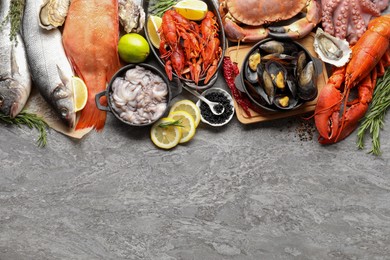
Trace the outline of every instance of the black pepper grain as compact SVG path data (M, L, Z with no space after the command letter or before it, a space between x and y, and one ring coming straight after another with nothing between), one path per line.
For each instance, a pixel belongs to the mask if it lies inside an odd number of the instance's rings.
M231 104L230 105L230 100L222 93L216 92L212 92L205 95L206 98L211 101L220 103L224 108L224 112L220 115L216 115L212 113L209 107L206 103L202 102L201 103L200 107L201 113L204 119L209 122L213 124L219 124L223 123L231 116L233 112L233 108ZM220 111L222 108L221 106Z

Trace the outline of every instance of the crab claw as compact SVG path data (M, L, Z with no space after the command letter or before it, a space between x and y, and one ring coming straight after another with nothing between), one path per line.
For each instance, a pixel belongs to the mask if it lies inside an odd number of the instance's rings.
M240 41L245 42L249 41L254 42L259 41L267 37L269 32L268 30L263 27L244 26L240 26L235 22L231 20L228 16L225 16L223 22L225 33L228 39L233 42L237 42Z
M297 20L296 21L284 26L272 26L268 27L269 31L269 35L275 38L284 39L297 39L302 38L311 32L317 25L321 20L321 8L318 2L314 0L309 0L305 9L306 9L306 14L304 17Z

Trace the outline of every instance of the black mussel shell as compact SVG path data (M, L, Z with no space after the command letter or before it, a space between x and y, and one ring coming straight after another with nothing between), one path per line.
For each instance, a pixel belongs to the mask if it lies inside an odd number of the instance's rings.
M296 70L296 76L298 79L300 75L307 64L307 59L306 55L304 51L300 51L297 55Z
M263 106L271 105L270 104L267 94L263 91L265 90L257 84L251 84L249 81L245 80L244 81L247 91L247 93L256 101Z
M245 68L244 75L246 80L253 84L257 83L258 81L258 75L257 70L253 71L252 70L249 66L245 66Z
M259 65L258 68L258 76L259 74L258 81L259 85L262 87L268 98L268 101L269 105L272 105L276 91L276 89L273 83L272 77L271 77L270 73L268 73L262 65Z
M307 63L307 64L304 68L298 79L298 97L302 99L302 100L309 101L314 99L317 97L318 91L316 84L316 78L313 61L311 61Z
M278 94L277 96L276 94L274 101L274 105L278 108L284 110L290 110L294 108L298 105L298 99L294 98L290 95L282 94Z
M268 53L291 54L296 53L298 50L297 46L294 43L290 42L282 42L274 40L271 40L264 43L260 44L260 49L261 49Z
M286 68L283 65L276 61L272 60L270 61L268 61L265 65L265 71L267 71L270 75L272 79L272 81L277 89L282 90L284 90L286 86L287 72Z

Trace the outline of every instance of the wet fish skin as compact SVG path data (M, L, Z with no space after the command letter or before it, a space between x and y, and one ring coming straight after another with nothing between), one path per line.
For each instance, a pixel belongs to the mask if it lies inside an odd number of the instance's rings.
M72 82L72 78L74 75L72 68L65 54L62 42L62 37L61 33L58 29L46 30L40 27L39 22L39 16L40 8L44 1L42 0L26 0L25 9L22 26L22 35L25 42L27 52L27 56L31 69L31 73L33 82L43 97L53 108L66 125L70 128L75 127L76 117L76 113L74 110L74 96Z
M6 21L2 26L0 30L0 112L7 116L13 117L17 116L24 107L27 101L31 91L31 78L27 60L25 47L21 37L18 33L15 41L11 41L9 36L11 28L10 21ZM8 13L10 6L10 0L1 0L0 9L0 23L3 22Z

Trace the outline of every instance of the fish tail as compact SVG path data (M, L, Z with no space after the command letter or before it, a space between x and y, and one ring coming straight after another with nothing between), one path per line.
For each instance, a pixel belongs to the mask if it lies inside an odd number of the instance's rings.
M88 99L85 107L81 112L79 119L76 126L76 130L92 127L96 129L95 130L99 131L103 129L106 119L106 112L98 109L95 102L95 95L103 90L97 89L92 86L105 86L106 82L105 77L97 82L96 81L92 84L88 84L89 81L85 81L87 85L88 91ZM101 97L100 102L103 106L107 106L107 102L106 97Z

